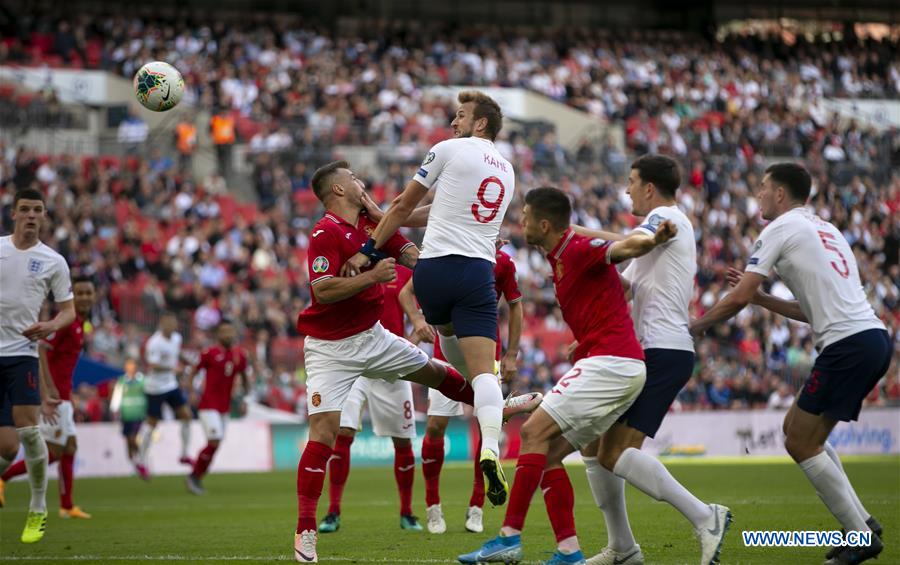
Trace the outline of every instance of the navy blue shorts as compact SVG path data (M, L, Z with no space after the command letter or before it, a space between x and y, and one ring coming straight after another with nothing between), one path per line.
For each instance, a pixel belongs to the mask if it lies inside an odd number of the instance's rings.
M138 432L142 423L141 421L122 421L122 432L123 436L127 437L137 435Z
M495 287L494 264L486 260L455 255L418 260L413 276L416 297L428 323L436 326L452 323L455 335L459 338L481 336L496 340L498 328L497 314L497 295Z
M37 357L25 356L13 356L11 357L0 357L0 406L41 405L41 399L39 385L39 363Z
M180 388L173 389L175 390L160 394L146 394L147 402L147 415L156 419L162 419L162 409L163 403L167 403L174 411L187 403L186 399Z
M857 333L827 346L817 358L797 402L798 407L807 412L837 421L857 421L863 401L889 368L893 348L887 330L872 329Z
M693 372L695 355L692 351L650 348L644 351L647 376L644 388L634 402L619 420L649 437L654 437L676 396L689 380Z

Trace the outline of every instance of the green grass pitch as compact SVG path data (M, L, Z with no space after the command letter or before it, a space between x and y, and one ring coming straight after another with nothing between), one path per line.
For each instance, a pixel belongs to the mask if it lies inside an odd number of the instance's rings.
M24 523L28 492L26 483L17 480L7 487L7 507L0 511L0 562L59 563L63 561L131 563L144 560L178 560L186 562L267 562L292 559L292 542L296 516L295 477L290 471L266 474L212 474L205 482L209 494L199 498L188 495L180 477L156 477L148 484L134 478L76 480L75 501L95 517L88 521L62 520L57 516L57 486L51 483L47 493L51 511L45 539L29 547L17 541ZM321 536L318 545L321 563L454 563L456 555L475 549L499 528L503 509L485 508L485 534L467 534L462 526L470 489L471 467L445 467L442 485L443 506L449 532L440 536L400 531L396 490L391 468L352 468L346 491L340 532ZM736 517L721 554L723 564L822 564L824 548L748 548L741 542L741 530L831 530L839 529L799 469L786 460L714 463L700 460L668 463L674 475L703 500L728 504ZM689 526L677 511L628 487L628 508L636 538L642 547L648 564L697 564L700 551ZM864 504L884 525L886 549L875 564L900 564L900 458L850 458L844 465ZM583 550L590 557L606 544L602 515L592 501L582 466L571 466L568 470L576 491L576 521ZM555 545L540 495L534 499L524 534L526 563L536 563L549 557ZM418 470L414 503L415 512L424 519L423 481ZM320 517L326 509L327 494L319 505ZM504 465L511 475L513 463Z

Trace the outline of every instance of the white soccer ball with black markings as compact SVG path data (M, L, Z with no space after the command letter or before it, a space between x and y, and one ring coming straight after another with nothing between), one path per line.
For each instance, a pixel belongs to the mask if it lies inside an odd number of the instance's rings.
M184 80L180 72L173 66L164 62L157 61L146 64L138 70L133 80L135 94L139 102L147 109L158 112L166 111L176 106L182 98L184 93Z

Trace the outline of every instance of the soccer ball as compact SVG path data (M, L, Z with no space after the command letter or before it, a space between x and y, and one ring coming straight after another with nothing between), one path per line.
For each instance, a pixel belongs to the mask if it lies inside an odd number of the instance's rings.
M140 68L134 77L133 82L136 98L147 109L159 112L166 111L176 106L182 98L184 91L184 81L180 72L168 63L156 61L147 64Z

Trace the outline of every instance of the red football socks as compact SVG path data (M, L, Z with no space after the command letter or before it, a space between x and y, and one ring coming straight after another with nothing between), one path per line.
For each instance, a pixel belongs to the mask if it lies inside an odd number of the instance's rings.
M504 521L502 526L521 531L534 493L539 486L547 459L547 455L530 453L520 455L517 465L514 480Z
M297 533L309 530L317 531L316 514L317 506L324 482L327 463L332 453L332 448L325 444L309 440L305 448L298 464L297 480L298 514Z
M411 503L415 472L415 457L411 445L403 447L395 447L394 473L400 499L400 512L401 516L412 515Z
M426 506L431 506L440 503L439 485L440 475L444 459L444 437L436 438L426 435L423 441L421 453L423 475L425 480Z
M545 472L540 484L544 496L545 504L550 522L558 542L576 535L574 516L574 493L570 480L564 468L556 468Z
M328 513L340 514L340 509L343 492L349 475L350 465L350 449L354 439L353 436L338 435L335 444L333 454L328 464L329 482L329 506Z

